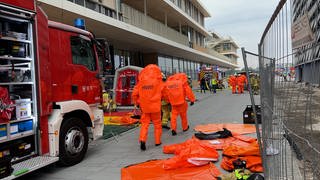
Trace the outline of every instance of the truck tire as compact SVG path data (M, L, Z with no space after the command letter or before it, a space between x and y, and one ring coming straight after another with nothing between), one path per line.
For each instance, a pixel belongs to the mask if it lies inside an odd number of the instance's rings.
M86 127L84 123L81 119L73 117L67 119L65 119L62 124L60 129L59 144L59 161L60 165L65 166L71 166L76 164L82 161L86 153L88 146L88 132Z

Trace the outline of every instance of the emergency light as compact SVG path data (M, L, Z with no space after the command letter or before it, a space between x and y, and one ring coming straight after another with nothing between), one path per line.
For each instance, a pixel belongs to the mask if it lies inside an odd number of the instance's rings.
M74 26L81 29L85 30L86 29L85 24L85 20L81 18L76 18L74 21Z

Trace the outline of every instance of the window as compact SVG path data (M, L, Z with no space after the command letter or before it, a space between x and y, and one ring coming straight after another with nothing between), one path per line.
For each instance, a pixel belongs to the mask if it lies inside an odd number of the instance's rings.
M189 69L188 66L188 61L186 59L184 62L184 73L188 74Z
M185 12L188 14L190 14L190 1L189 0L185 0Z
M75 0L75 3L79 5L84 6L84 0Z
M177 0L177 4L179 8L180 7L181 9L182 2L181 1L183 0Z
M179 62L177 58L173 58L173 73L181 72L179 70Z
M166 57L166 72L170 75L171 75L173 71L172 72L173 67L172 62L172 57Z
M86 7L92 10L96 10L96 8L97 4L90 1L86 0Z
M227 50L231 50L231 45L228 43L224 43L223 45L223 49L224 51Z
M95 56L93 49L93 45L89 39L87 40L81 37L77 36L72 36L70 39L71 43L72 59L73 64L77 64L82 65L86 67L91 71L95 71L97 69L96 65L96 61Z
M162 56L158 56L158 65L163 73L164 71L165 73L166 67L165 58Z
M204 16L200 11L200 23L203 27L204 25Z
M198 23L199 21L198 10L195 6L194 18Z
M180 59L179 62L179 68L180 72L184 72L184 63L183 59Z
M129 78L130 84L130 88L134 88L134 87L136 84L136 80L135 76L130 76Z

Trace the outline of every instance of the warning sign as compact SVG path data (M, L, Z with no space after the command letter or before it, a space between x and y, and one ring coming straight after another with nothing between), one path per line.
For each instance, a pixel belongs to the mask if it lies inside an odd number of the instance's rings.
M309 21L308 14L306 14L296 20L292 25L292 46L294 49L297 48L301 47L310 43L314 41L315 39L314 35L311 29L311 27Z

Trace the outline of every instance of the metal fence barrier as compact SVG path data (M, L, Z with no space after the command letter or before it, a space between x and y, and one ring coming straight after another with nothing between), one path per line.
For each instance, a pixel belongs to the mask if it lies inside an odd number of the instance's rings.
M261 113L262 120L261 129L261 136L257 136L261 144L261 151L263 159L264 173L266 179L312 179L316 180L320 179L320 67L320 49L320 5L320 0L281 0L269 22L262 36L259 46L259 50L258 54L252 53L242 48L243 56L248 75L247 59L258 57L259 61ZM255 102L250 91L253 107Z

